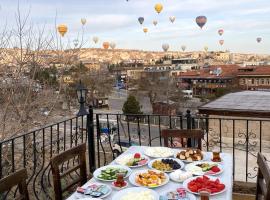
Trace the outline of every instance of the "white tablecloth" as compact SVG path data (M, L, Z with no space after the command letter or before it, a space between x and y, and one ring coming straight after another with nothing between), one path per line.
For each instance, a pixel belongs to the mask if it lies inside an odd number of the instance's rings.
M221 182L223 182L226 186L227 190L223 193L218 195L213 196L209 199L214 200L231 200L232 198L232 193L233 179L232 172L233 168L232 157L231 155L226 153L222 153L223 162L222 163L224 170L224 172L216 177L220 178ZM161 194L169 190L182 186L182 184L181 183L177 183L170 180L169 183L161 187L156 188L154 189L157 193ZM143 153L145 148L148 148L144 146L132 146L124 153ZM83 195L76 192L75 193L71 195L68 199L68 200L72 200L84 198L89 197ZM93 178L92 179L88 181L85 185L85 186L90 184L89 183L97 182L109 185L111 185L111 182L104 182L98 181ZM103 199L106 200L111 200L113 195L118 192L119 191L117 191L113 189L113 192L107 197ZM133 171L141 170L143 169L147 169L147 165L143 167L137 168L132 168ZM206 154L206 159L210 161L212 153L208 152ZM129 187L134 187L129 181ZM175 149L175 151L179 151L179 149ZM110 163L114 165L114 162Z

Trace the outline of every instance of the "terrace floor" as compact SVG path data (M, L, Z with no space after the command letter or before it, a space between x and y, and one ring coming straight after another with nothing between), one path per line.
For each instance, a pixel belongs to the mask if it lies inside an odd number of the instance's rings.
M233 193L233 200L255 200L255 196L253 195L245 194Z

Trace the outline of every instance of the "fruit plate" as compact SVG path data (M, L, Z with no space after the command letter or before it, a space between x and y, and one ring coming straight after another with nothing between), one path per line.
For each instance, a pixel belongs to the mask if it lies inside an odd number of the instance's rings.
M150 158L140 153L136 153L134 154L124 154L120 156L117 159L116 157L115 163L118 164L127 166L131 168L136 168L141 167L147 165L150 159ZM137 154L139 154L141 158L142 159L138 162L135 162L135 158L133 157ZM136 165L130 165L127 163L132 162L132 161L136 163L138 164Z
M188 187L189 183L193 181L194 180L198 180L198 178L201 178L203 183L210 185L210 183L206 183L209 181L203 179L205 178L205 177L212 181L213 181L212 186L209 186L213 188L214 186L218 187L216 186L222 184L224 185L224 189L221 190L210 194L212 196L220 194L225 192L226 190L226 185L223 183L219 181L216 181L221 179L215 177L209 176L198 176L196 177L192 177L188 179L183 182L183 186L188 192L198 195L200 194L198 192L190 191L192 190ZM204 187L203 189L208 189ZM201 180L199 183L201 184Z
M150 157L155 158L163 158L172 157L174 155L174 151L171 149L167 147L147 147L144 152L144 154Z
M115 194L112 198L112 200L122 200L120 199L131 200L138 199L138 197L149 195L149 198L146 199L159 200L159 196L157 192L153 190L147 188L139 187L130 187L132 188L127 188L120 191Z
M201 153L202 159L200 160L194 160L190 161L185 159L181 159L176 156L181 152L185 152L188 150L180 150L182 151L178 151L174 154L174 158L178 159L184 162L185 163L190 163L199 161L203 161L207 160L206 155L207 154L201 151Z
M129 181L132 185L140 187L151 188L155 188L160 187L167 184L169 181L169 176L165 173L161 171L157 170L138 170L140 171L136 171L132 173L129 177ZM157 185L154 184L155 181L153 181L153 185L149 186L143 185L137 182L137 176L140 174L148 174L150 176L149 172L153 172L158 174L162 174L165 178L165 180L159 184ZM154 179L155 178L151 179L154 180Z
M114 181L116 180L116 176L115 178L108 179L102 178L100 177L101 173L107 170L112 169L117 169L126 170L127 172L125 176L123 177L126 178L132 173L132 171L129 167L120 165L106 165L108 166L104 166L95 170L93 174L94 178L98 180L105 181L109 182Z
M189 164L185 166L185 170L192 173L192 174L197 176L208 175L218 175L222 173L223 172L223 168L222 165L219 164L214 162L202 161L198 161ZM213 171L209 168L212 166L217 166L219 169L219 171ZM205 170L204 172L203 169L203 168L197 165L206 165ZM208 165L209 167L206 166ZM208 168L210 169L207 169Z
M185 164L181 161L179 159L171 158L160 158L152 160L148 163L148 167L151 169L162 171L168 173L172 172L179 169L183 169ZM179 168L171 169L167 169L169 170L164 169L164 170L153 167L154 162L161 162L163 160L170 160L174 162L180 166Z

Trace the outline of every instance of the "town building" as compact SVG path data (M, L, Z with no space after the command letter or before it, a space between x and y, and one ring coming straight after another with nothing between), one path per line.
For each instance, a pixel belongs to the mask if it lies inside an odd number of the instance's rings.
M239 83L239 88L243 90L269 90L270 92L270 65L268 66L252 66L242 67L238 69L238 75L237 75Z

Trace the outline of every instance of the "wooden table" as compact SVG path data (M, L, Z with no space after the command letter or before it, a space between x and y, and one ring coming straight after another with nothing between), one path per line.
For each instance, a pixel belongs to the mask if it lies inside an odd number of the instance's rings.
M221 178L219 179L225 184L227 189L224 193L213 196L209 199L214 200L232 200L232 196L233 176L233 171L232 173L233 167L232 157L230 154L226 153L222 153L221 155L223 159L222 166L223 164L224 171L223 173L215 177ZM177 183L170 180L169 183L163 186L154 189L156 192L160 194L172 189L182 186L182 184L181 183ZM143 153L146 147L144 146L132 146L125 152L122 154L131 153ZM87 196L74 192L68 199L68 200L72 200L79 199L87 197ZM87 182L84 186L86 186L94 182L101 183L109 185L111 185L111 182L104 182L96 180L93 178ZM118 192L119 191L117 191L113 189L113 192L107 197L103 199L106 200L111 200L113 195ZM147 164L146 166L138 168L132 168L133 172L138 170L147 169L148 169ZM205 154L206 159L210 161L212 153L210 152L206 152L206 156ZM129 187L134 187L129 181ZM175 149L175 151L179 152L179 149ZM115 164L113 161L111 164Z

